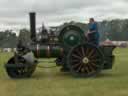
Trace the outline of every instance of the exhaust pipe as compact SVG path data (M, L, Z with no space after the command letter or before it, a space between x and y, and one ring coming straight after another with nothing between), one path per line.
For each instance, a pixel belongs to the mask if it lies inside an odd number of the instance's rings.
M35 17L36 13L35 12L31 12L29 13L30 19L30 28L31 36L31 40L34 42L36 42L36 18Z

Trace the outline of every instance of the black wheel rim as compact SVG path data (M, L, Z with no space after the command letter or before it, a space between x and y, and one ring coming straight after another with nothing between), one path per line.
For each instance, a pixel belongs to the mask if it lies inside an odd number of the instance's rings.
M95 46L87 43L88 44L82 44L77 46L73 48L69 54L68 59L69 68L70 68L72 74L76 76L83 77L96 76L96 74L100 72L103 66L103 56L99 49Z

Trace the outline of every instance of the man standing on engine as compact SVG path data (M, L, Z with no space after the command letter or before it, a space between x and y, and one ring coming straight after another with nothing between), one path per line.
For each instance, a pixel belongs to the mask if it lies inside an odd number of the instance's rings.
M99 41L100 35L99 35L97 23L95 22L94 18L90 18L89 20L88 29L87 37L89 42L96 45L97 46L99 46Z

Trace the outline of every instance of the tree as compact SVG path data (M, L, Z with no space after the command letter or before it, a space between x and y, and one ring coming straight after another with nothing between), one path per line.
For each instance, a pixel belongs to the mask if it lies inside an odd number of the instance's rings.
M29 46L30 42L31 42L30 35L30 31L29 30L24 28L25 29L21 29L20 32L18 39L18 41L20 41L24 44L22 45Z
M17 38L16 34L11 31L13 30L7 30L0 32L0 47L5 48L5 47L8 48L15 48L17 43Z

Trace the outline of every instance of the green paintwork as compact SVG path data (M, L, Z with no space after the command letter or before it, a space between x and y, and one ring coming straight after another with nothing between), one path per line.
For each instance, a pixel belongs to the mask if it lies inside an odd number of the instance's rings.
M113 63L114 65L115 57L113 54L113 50L117 47L115 46L107 45L109 46L100 46L100 49L104 56L104 65L103 69L112 69Z
M38 45L38 49L36 44L33 48L32 46L32 50L36 58L44 58L57 57L63 54L62 50L63 52L63 49L59 46L54 46L44 45L42 46Z
M69 25L65 26L65 27L61 29L59 36L59 40L60 44L64 47L65 50L69 50L70 49L76 45L83 43L85 43L87 41L85 35L84 31L79 27L76 25Z
M64 39L64 44L68 46L75 46L75 45L80 43L81 42L81 38L80 34L76 34L78 33L74 31L71 31L66 34L64 34L63 41Z

